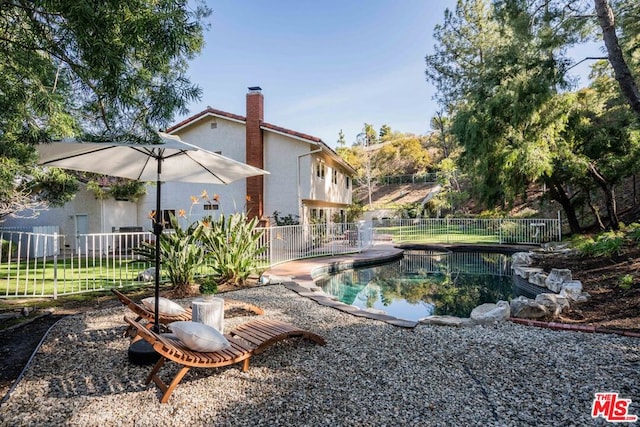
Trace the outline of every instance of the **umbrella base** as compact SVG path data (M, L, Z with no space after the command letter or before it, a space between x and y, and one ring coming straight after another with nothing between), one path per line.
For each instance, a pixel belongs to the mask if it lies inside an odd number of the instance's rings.
M132 364L139 365L150 365L154 364L159 360L160 356L147 341L143 340L138 340L131 344L128 350L128 359Z

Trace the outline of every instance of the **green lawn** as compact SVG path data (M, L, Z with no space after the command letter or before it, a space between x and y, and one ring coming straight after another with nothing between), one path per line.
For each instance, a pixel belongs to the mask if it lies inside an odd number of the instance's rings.
M17 263L0 263L0 296L27 296L31 295L46 296L57 294L83 292L91 290L104 289L133 283L140 272L148 268L148 264L140 261L128 260L118 260L103 258L93 259L65 259L57 261L57 269L53 260L43 261L39 260Z
M467 227L463 229L459 227L453 226L449 227L443 226L428 228L416 226L398 226L394 227L375 228L375 233L382 234L391 235L395 243L452 243L487 244L500 242L500 237L498 234L492 235L486 235L486 228L481 228Z

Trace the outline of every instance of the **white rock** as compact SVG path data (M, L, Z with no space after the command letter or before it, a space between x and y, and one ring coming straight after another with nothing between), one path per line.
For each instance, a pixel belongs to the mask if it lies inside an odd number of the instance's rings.
M553 268L546 279L546 287L554 292L558 293L562 288L563 283L572 279L571 271L568 269L557 269Z
M523 296L519 297L511 300L510 306L511 316L514 317L530 319L535 319L545 317L549 314L547 308L543 305L539 304L533 300L527 298Z
M541 293L536 296L534 302L541 305L545 307L549 313L553 315L554 318L557 318L565 309L569 308L569 301L565 296L553 293Z
M496 304L488 303L483 304L473 309L469 317L477 324L490 324L507 319L510 315L510 306L508 302L504 301L498 301Z
M546 273L542 272L534 272L529 275L528 281L531 283L540 287L546 287L546 280L548 276Z
M511 259L512 267L519 266L527 266L531 264L532 262L532 253L530 252L517 252L512 255L512 261Z
M530 277L531 274L539 273L543 273L543 269L541 268L536 267L518 266L512 266L513 273L521 277L526 279Z
M154 280L155 278L155 273L156 271L155 267L150 267L138 274L137 279L137 281L150 282Z
M433 316L428 316L419 320L421 323L426 324L436 325L443 326L452 326L457 327L468 326L472 324L471 320L467 318L462 318L454 316L446 315L431 315Z

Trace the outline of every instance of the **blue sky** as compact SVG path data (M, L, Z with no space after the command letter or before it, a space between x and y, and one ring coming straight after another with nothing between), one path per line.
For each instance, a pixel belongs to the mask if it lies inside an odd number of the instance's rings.
M265 102L265 121L280 126L319 137L331 147L335 147L339 130L343 130L348 146L352 143L365 122L373 124L376 129L385 124L398 131L422 134L429 132L429 122L438 107L432 99L434 88L426 81L424 57L433 51L432 33L435 25L443 22L445 8L455 8L455 0L369 0L365 1L251 0L217 0L209 2L214 13L208 18L212 28L205 34L206 44L200 56L192 61L188 73L191 81L203 89L202 101L189 105L190 115L177 117L175 123L210 106L227 112L244 115L247 86L261 86Z

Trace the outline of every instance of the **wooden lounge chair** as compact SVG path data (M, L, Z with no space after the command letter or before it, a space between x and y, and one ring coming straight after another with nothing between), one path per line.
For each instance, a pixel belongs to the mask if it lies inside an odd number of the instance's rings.
M150 329L155 321L155 315L153 311L147 309L144 305L136 303L128 297L112 287L111 291L116 295L123 305L127 306L131 310L138 316L136 320L139 321L143 319L149 322L145 325ZM225 311L235 309L243 309L254 313L258 315L264 314L264 312L260 307L246 302L224 298L224 307ZM161 314L159 320L160 324L165 326L176 321L192 321L192 312L191 308L185 308L185 312L175 315Z
M249 368L249 361L252 356L261 352L274 343L291 338L305 338L323 346L326 342L321 336L281 321L263 319L250 321L235 328L224 335L231 345L228 349L212 352L200 352L188 349L180 340L168 334L158 334L132 318L125 316L125 321L135 328L139 336L146 340L161 357L157 362L146 379L145 384L149 384L152 380L163 393L160 399L160 403L166 403L172 393L188 371L193 367L206 368L221 367L243 362L242 371L246 372ZM159 377L158 373L168 359L182 366L168 385Z

